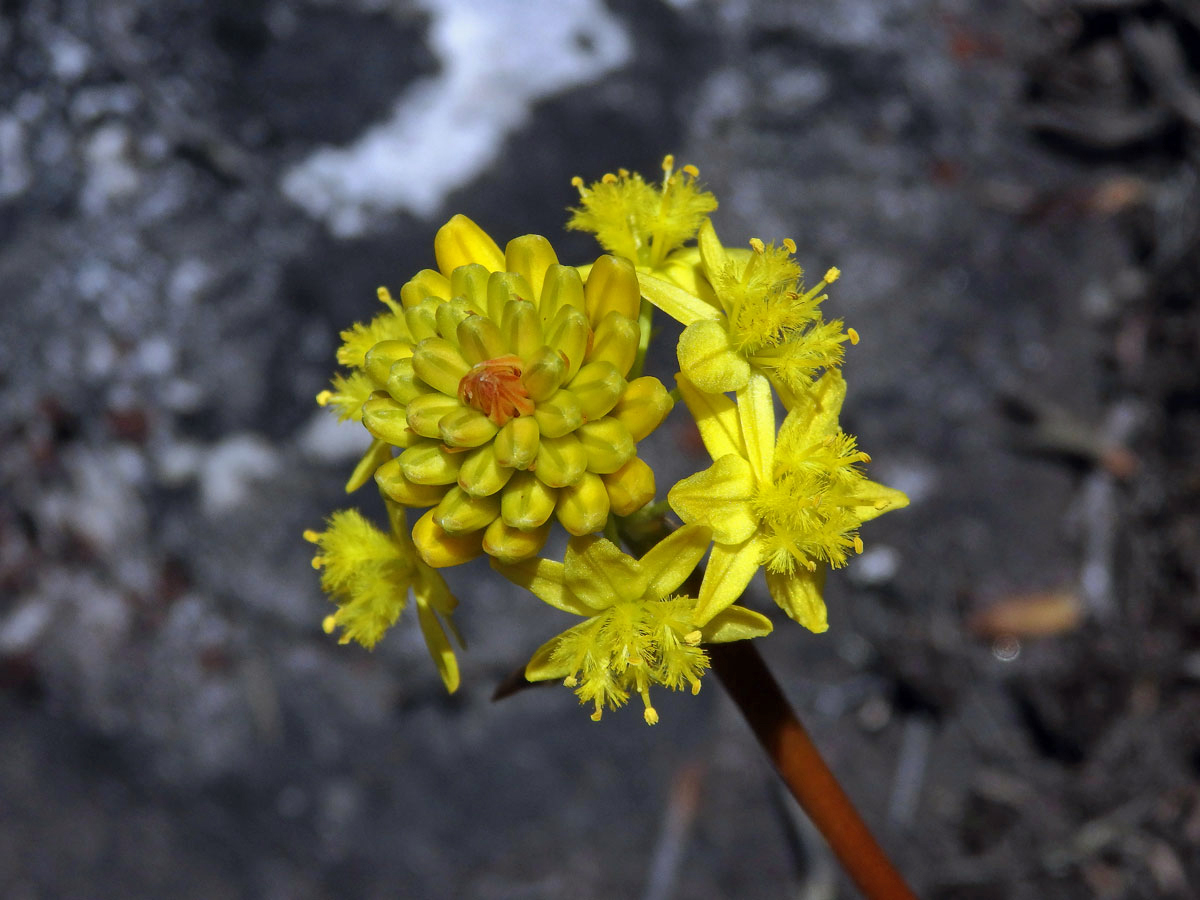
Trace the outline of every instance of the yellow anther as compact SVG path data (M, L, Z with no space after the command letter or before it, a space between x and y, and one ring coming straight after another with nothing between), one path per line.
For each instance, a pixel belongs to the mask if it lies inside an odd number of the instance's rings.
M623 180L628 178L630 174L629 170L624 168L618 168L618 177Z
M570 182L572 186L579 190L582 195L584 184L584 179L580 176L577 175L572 177L571 182Z
M563 679L563 683L565 687L572 688L576 687L578 683L577 680L573 674L572 674Z
M817 567L815 562L811 560L807 559L804 562L804 566L811 572L815 572Z
M871 462L871 457L868 453L860 451L858 455L860 461L867 463Z
M750 245L756 253L761 254L765 253L765 243L760 239L756 237L749 240Z
M824 274L824 281L830 284L834 283L840 278L841 272L837 267L832 267Z
M324 557L320 555L317 555L312 558L311 562L313 569L319 570L323 566L325 561Z
M699 177L700 171L694 164L687 164L682 168L682 172L694 178Z
M597 722L601 721L602 715L602 708L597 707L590 717L591 720Z
M696 695L700 692L701 686L701 682L697 679L691 679L690 682L692 695Z
M857 345L860 340L860 336L856 329L852 327L847 329L847 334L852 345Z
M864 545L862 540L860 536L855 535L853 540L855 552L859 554L862 554L864 550Z
M329 404L334 396L332 391L328 390L323 390L316 395L316 402L319 406L323 407Z
M306 529L301 536L307 541L313 543L318 543L320 539L320 534L316 531L312 529Z
M322 622L322 630L327 634L331 634L335 631L337 623L336 622L336 616L332 614L325 617Z
M659 717L657 712L653 707L647 706L644 711L643 715L645 722L649 725L656 725L659 721Z
M605 173L601 179L602 183L607 184L613 184L617 182L617 176L611 173Z
M385 286L381 286L377 288L377 296L380 301L381 302L389 306L394 306L394 300L389 289Z
M672 153L664 156L662 163L662 171L669 173L673 170L675 163L675 159Z
M793 254L797 251L797 246L792 238L785 238L782 243L784 247L789 253Z
M702 636L701 631L697 629L690 632L684 636L684 642L692 646L699 644Z

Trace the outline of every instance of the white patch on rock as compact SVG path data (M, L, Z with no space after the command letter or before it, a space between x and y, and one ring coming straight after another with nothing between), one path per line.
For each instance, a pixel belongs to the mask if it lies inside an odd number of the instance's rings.
M341 422L328 410L317 410L300 430L298 440L300 450L305 458L322 463L336 464L361 457L371 443L371 436L360 424L352 422Z
M251 434L233 435L214 445L206 454L201 462L200 475L201 506L206 515L214 518L235 509L248 500L254 482L270 478L279 471L280 463L276 450L262 437Z
M429 42L442 67L439 73L412 86L399 101L389 119L374 126L347 148L322 148L284 174L281 191L342 238L363 234L374 216L405 210L427 218L438 210L447 194L477 176L494 160L506 137L527 121L534 102L596 79L625 63L632 52L628 36L599 0L495 0L485 4L464 0L420 0L431 18Z
M84 152L87 174L81 200L83 208L90 213L99 213L105 211L111 202L129 196L138 189L139 177L130 155L131 145L129 132L124 126L114 123L98 128L91 136L86 145Z

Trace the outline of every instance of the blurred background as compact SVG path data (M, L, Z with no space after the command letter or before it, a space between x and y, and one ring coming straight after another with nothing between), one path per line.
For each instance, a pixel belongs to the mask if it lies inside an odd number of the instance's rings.
M492 689L565 622L476 566L449 573L462 604L464 688L448 698L407 615L374 653L334 644L318 627L327 609L300 533L348 502L340 490L364 436L316 409L341 328L375 313L374 291L432 263L432 233L454 211L469 214L499 239L542 231L574 262L597 252L587 235L561 235L575 173L591 180L621 165L654 175L664 152L696 165L722 202L715 221L726 242L794 237L806 268L844 270L825 308L863 334L845 366L850 388L843 421L874 459L871 476L908 492L912 507L866 526L866 552L829 581L830 632L782 627L760 646L836 771L923 898L1193 897L1200 888L1200 544L1200 6L1190 0L839 0L827 3L672 0L4 0L0 10L0 895L9 898L839 898L855 894L793 807L714 677L698 697L658 697L659 727L627 708L594 725L569 691L554 687L491 703ZM708 464L684 415L674 415L641 454L661 469L660 486Z

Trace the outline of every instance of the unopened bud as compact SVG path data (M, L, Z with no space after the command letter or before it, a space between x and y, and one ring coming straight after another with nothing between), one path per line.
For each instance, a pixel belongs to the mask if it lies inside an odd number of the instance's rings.
M372 394L363 405L363 424L373 436L394 446L405 448L412 446L418 439L418 435L408 427L405 407L392 399L386 392L379 391Z
M610 500L601 477L586 471L576 484L561 490L556 508L556 515L563 527L572 535L580 536L597 531L604 527L610 511Z
M673 408L674 402L665 388L659 380L651 376L644 376L629 383L610 414L626 427L635 441L641 441L653 431Z
M482 529L492 522L500 513L500 497L496 495L485 497L473 497L455 485L444 496L433 510L434 521L447 533L451 535L465 534Z
M413 366L418 376L428 385L438 391L451 397L456 396L460 382L470 368L457 348L442 338L433 337L422 340L416 347L413 356Z
M528 468L536 458L540 440L540 430L535 417L523 416L509 420L495 437L494 445L498 463L502 466L523 470Z
M442 441L452 448L474 448L482 445L493 438L499 430L486 415L474 409L458 406L454 410L443 416L438 422L438 428Z
M521 378L529 395L535 402L541 402L551 397L561 384L566 373L566 362L556 350L550 347L543 347L527 358L528 362Z
M583 283L576 269L572 267L558 265L549 267L541 294L539 309L542 323L547 326L554 321L562 308L571 307L584 314L586 310Z
M464 215L459 214L454 216L436 232L434 243L435 258L443 275L449 276L457 267L474 263L480 264L492 272L504 269L504 257L500 249L488 234L473 221Z
M414 525L412 531L413 542L426 563L435 568L441 568L462 564L480 555L482 551L482 530L463 535L450 535L434 520L434 510L429 510Z
M551 523L549 522L534 530L524 531L510 526L498 518L491 523L483 533L482 545L485 552L502 562L512 564L535 557L545 544L549 534Z
M431 269L424 269L402 286L400 293L401 303L406 310L415 307L427 298L450 299L450 285L446 278L440 273Z
M638 323L614 311L605 316L595 328L592 350L587 354L586 363L605 361L611 363L623 377L630 371L637 354L639 339Z
M537 477L550 487L565 487L577 482L587 468L588 458L580 441L574 434L567 434L560 437L550 438L543 433L534 470Z
M547 400L539 403L535 407L534 416L543 438L559 438L573 431L583 423L583 413L579 400L571 390L561 389Z
M396 458L405 477L418 484L431 485L441 485L452 484L457 480L459 471L463 463L463 455L448 452L438 444L430 442L423 442L405 450Z
M585 421L593 421L605 415L613 408L626 384L625 380L611 362L601 361L589 363L581 368L578 374L569 384L569 389L578 399Z
M563 308L547 330L548 337L547 344L558 351L564 356L567 367L565 380L569 381L578 371L589 348L592 336L587 317L572 308Z
M501 514L505 522L512 527L524 530L529 530L543 525L554 511L559 489L552 488L543 483L536 475L530 472L517 472L501 492Z
M558 260L551 244L544 236L533 234L516 237L508 243L505 250L505 267L510 271L520 274L531 287L533 294L525 299L532 300L541 295L547 271L552 265L558 264Z
M576 432L587 459L587 470L601 475L615 472L636 454L635 444L628 430L616 418L604 417L594 422L590 422L580 427Z
M503 488L513 474L514 469L499 466L493 442L466 453L458 475L458 483L469 495L478 497L489 496Z
M652 468L639 457L635 456L615 472L601 476L607 489L612 511L615 515L624 516L632 514L654 498L656 491L655 477Z
M406 507L427 507L437 504L447 491L447 485L434 485L418 484L405 477L398 458L393 458L386 461L375 470L374 477L379 488L388 498Z
M512 300L503 309L500 329L505 343L512 353L524 359L529 359L543 346L544 337L539 314L533 302Z
M489 317L474 315L464 319L457 327L456 336L463 359L472 366L485 361L506 355L508 351L499 327Z
M504 308L512 300L532 301L533 297L532 289L523 277L515 273L502 271L491 274L488 282L487 303L487 315L498 323L502 321Z
M483 266L478 264L472 264L459 267L453 270L450 277L450 290L453 297L465 300L468 307L473 313L486 314L487 283L491 273Z
M614 310L627 318L635 320L639 317L641 297L636 271L632 263L626 259L605 254L597 259L590 272L585 287L585 302L588 319L593 326L599 324L608 313Z
M446 415L462 408L456 397L432 392L414 398L407 404L407 424L415 432L424 437L437 439L441 437L439 422Z

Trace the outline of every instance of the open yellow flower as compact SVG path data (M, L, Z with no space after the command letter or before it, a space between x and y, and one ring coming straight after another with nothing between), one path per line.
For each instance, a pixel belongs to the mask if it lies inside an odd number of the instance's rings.
M824 568L844 566L849 550L862 551L858 528L864 522L909 503L905 494L867 479L859 466L870 457L857 450L854 438L841 430L838 423L846 385L837 369L830 369L809 389L799 395L776 437L774 404L768 379L754 372L737 394L737 405L723 394L704 393L685 377L678 377L679 389L697 423L702 438L714 462L711 467L676 484L667 495L671 506L685 522L711 526L715 543L698 597L694 620L701 625L717 616L742 594L760 566L765 566L768 587L775 601L796 621L817 633L829 627L822 595Z
M752 238L750 252L724 249L709 220L699 228L698 240L703 277L698 280L673 279L678 283L643 272L639 276L644 298L686 326L677 347L681 372L702 391L717 393L739 390L748 383L752 370L768 375L790 407L794 394L807 388L816 372L841 364L844 342L858 340L854 330L844 331L841 320L825 321L820 310L825 288L840 276L839 270L831 268L817 285L805 291L800 285L802 271L793 258L796 247L790 239L777 247Z
M450 617L458 603L439 573L422 561L408 535L404 511L400 506L388 503L391 533L384 533L354 509L342 510L332 514L324 531L307 530L303 536L319 548L312 565L322 571L321 585L339 609L325 618L322 626L328 634L340 629L339 643L357 642L371 650L405 610L410 589L416 602L419 624L430 653L449 692L454 692L459 684L459 668L445 629L458 637Z
M695 236L700 225L717 206L715 195L701 189L697 182L699 171L693 165L685 165L676 173L674 156L668 154L663 161L663 179L660 187L647 183L640 174L621 169L615 174L607 174L598 182L587 185L577 176L572 182L580 193L581 207L573 209L567 229L591 232L606 250L633 262L639 269L653 271L671 267L670 258Z
M373 474L383 493L401 506L431 509L414 524L413 539L425 562L436 567L455 565L484 552L509 562L534 556L545 543L554 517L573 535L602 529L610 512L627 516L655 496L653 472L636 456L636 444L656 427L673 405L665 388L654 377L627 379L638 352L640 294L632 263L603 255L590 268L585 282L575 268L561 265L547 239L533 234L515 238L503 250L471 220L457 215L437 232L434 244L438 270L424 269L401 288L399 305L381 290L390 311L376 323L347 331L339 359L353 371L318 398L349 416L357 413L375 441L349 483L352 490Z
M600 720L604 707L619 708L635 692L644 701L644 721L654 725L659 719L648 694L652 684L676 690L688 687L695 693L709 661L702 645L759 637L771 632L771 622L756 612L731 605L702 624L696 619L696 599L675 594L707 551L712 533L706 526L690 525L677 530L636 561L607 540L594 536L571 538L563 563L540 558L513 565L492 562L494 568L553 607L586 619L538 648L525 670L529 681L560 679L575 690L582 703L594 704L593 720Z

